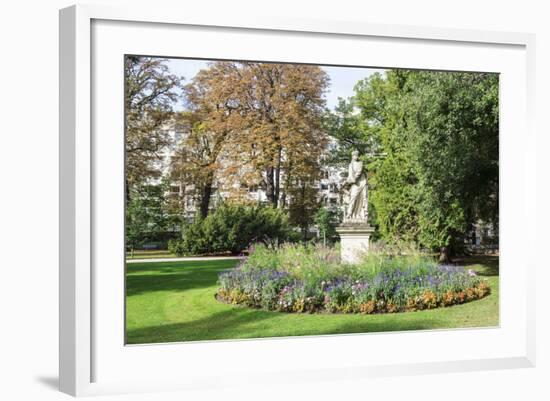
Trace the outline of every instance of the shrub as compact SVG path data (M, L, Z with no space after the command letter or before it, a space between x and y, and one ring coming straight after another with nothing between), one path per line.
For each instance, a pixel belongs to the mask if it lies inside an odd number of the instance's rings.
M291 231L287 217L283 211L267 207L223 204L205 218L199 218L194 222L186 227L182 235L182 239L178 241L171 241L169 250L178 255L194 255L224 253L229 252L235 254L239 253L248 247L252 242L259 242L272 245L280 241L285 241L289 236Z
M185 251L183 247L182 241L178 239L173 239L168 241L168 251L173 254L180 255L186 254L185 253Z
M276 249L270 249L262 245L251 246L248 258L242 261L237 268L220 275L218 297L222 301L270 310L289 312L309 312L374 313L412 311L453 305L481 298L490 293L490 287L473 272L460 266L439 265L428 256L420 254L396 255L377 253L369 254L357 265L340 264L338 255L333 248L328 248L318 245L286 245Z

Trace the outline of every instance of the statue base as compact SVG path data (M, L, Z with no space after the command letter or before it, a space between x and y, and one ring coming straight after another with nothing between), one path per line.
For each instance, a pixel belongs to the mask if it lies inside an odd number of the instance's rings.
M375 229L366 223L362 222L363 223L345 223L337 227L336 230L340 237L341 251L341 259L342 263L356 263L360 261L361 257L368 253L369 247L369 241L372 234L374 233Z

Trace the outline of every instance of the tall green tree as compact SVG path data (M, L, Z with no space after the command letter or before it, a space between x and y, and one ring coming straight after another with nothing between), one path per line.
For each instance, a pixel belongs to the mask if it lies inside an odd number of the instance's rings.
M337 140L339 146L330 156L329 163L337 165L347 165L352 151L357 149L362 156L377 154L381 152L380 145L380 130L384 127L385 117L385 99L389 88L388 83L380 73L376 73L358 82L355 87L356 96L346 99L338 98L338 104L334 110L326 110L323 119L323 126L326 132L329 132L331 137Z
M459 251L468 228L481 220L498 227L498 80L497 74L392 70L383 75L374 75L358 83L355 88L355 95L351 101L360 112L352 117L360 120L350 134L352 139L361 143L371 143L387 156L371 160L368 166L369 172L370 199L376 211L376 221L381 237L389 241L412 241L423 247L441 251L442 260L447 260L451 252ZM346 135L345 130L335 130L335 137Z
M420 229L416 186L418 181L409 150L410 143L406 138L407 126L404 118L405 112L410 105L406 95L404 85L406 81L400 71L390 71L385 75L375 74L357 83L353 100L360 112L358 117L363 121L366 128L362 132L366 141L373 142L378 150L385 153L385 157L372 159L368 164L369 178L369 208L376 210L376 225L382 238L390 242L419 242L418 236Z
M329 164L343 166L348 163L352 150L358 150L362 156L367 152L369 139L369 126L365 124L363 119L358 112L353 98L347 99L339 98L337 106L332 110L326 110L323 116L323 127L332 137L338 141L338 147L334 148L328 155L327 162Z
M499 128L498 119L498 78L497 74L474 73L417 72L408 76L405 89L409 99L404 117L407 128L407 138L410 142L410 156L417 170L420 216L420 243L431 248L441 247L446 251L459 250L463 243L468 226L480 220L492 223L498 229Z

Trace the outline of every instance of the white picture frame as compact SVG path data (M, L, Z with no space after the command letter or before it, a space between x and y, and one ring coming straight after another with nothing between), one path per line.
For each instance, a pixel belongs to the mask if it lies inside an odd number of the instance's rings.
M532 126L534 106L534 35L519 33L473 31L335 21L258 18L253 21L187 15L181 10L78 5L60 11L60 390L74 396L179 389L204 389L229 385L244 385L252 378L258 382L374 377L407 373L450 372L535 366L534 256L515 260L514 247L524 250L526 255L535 255L524 232L535 232L536 209L534 203L535 183L535 134ZM208 56L212 58L239 58L230 46L208 53L213 34L234 35L244 40L239 55L260 60L327 62L329 56L343 64L366 65L364 59L350 57L348 45L365 46L377 59L368 66L484 70L501 73L501 138L501 195L505 195L501 211L501 267L502 271L501 326L493 329L442 330L430 332L389 333L174 344L125 347L119 321L123 307L120 285L124 268L124 257L103 247L102 241L109 241L104 221L122 225L120 200L109 212L105 210L105 191L120 184L115 173L112 181L101 179L108 172L123 168L123 154L121 144L123 121L120 117L122 70L113 69L120 55L126 53L172 56ZM255 361L255 366L236 365L235 372L224 374L211 369L208 363L217 355ZM368 358L344 357L341 350L373 347L380 348L397 339L401 345L396 355L377 354L375 349L370 349ZM194 35L193 39L201 38L201 48L178 55L172 40L160 40L174 35ZM93 133L112 129L121 134L120 138L97 138ZM434 347L423 357L410 347L411 343ZM172 368L176 359L181 363L179 374L167 375L162 367ZM492 345L485 349L466 346L473 338ZM408 52L426 57L405 65ZM261 36L263 44L289 41L287 45L261 46L253 43ZM521 270L513 277L509 267L519 262ZM281 350L291 357L287 368L280 356ZM98 264L115 266L108 272L98 271ZM110 78L121 80L115 87L105 84ZM322 359L315 356L321 348L329 351ZM138 45L134 43L145 29L148 33ZM121 241L119 228L114 228L115 241ZM443 344L453 340L453 349L444 349ZM112 112L108 119L103 111L107 106ZM184 363L178 353L183 350L187 356ZM509 183L522 183L521 191ZM521 138L514 137L514 132L522 132ZM270 367L261 359L270 358ZM456 59L464 54L463 64ZM245 371L249 376L238 379ZM110 91L111 101L104 96ZM322 53L332 49L330 56Z

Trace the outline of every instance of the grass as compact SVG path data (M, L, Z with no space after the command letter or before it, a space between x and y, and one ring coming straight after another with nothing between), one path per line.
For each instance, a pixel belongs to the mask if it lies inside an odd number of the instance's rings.
M220 272L233 268L238 261L230 260L142 263L127 264L127 344L206 340L233 339L269 337L391 331L497 326L499 322L499 294L498 257L477 257L463 260L461 264L466 265L488 280L492 293L483 299L456 306L413 312L371 315L349 314L299 314L264 311L223 304L215 299L217 277Z

